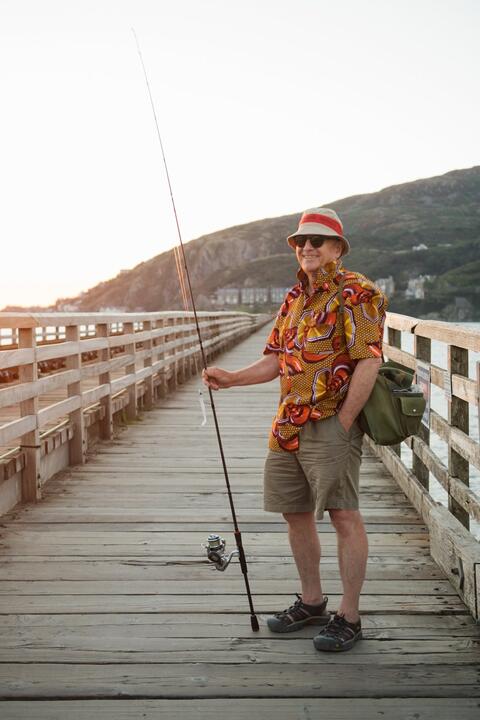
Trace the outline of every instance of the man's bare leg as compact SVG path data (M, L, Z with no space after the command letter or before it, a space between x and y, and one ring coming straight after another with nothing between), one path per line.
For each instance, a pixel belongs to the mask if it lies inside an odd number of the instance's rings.
M361 590L365 577L368 554L368 541L361 515L358 510L343 510L338 509L329 511L332 523L336 530L337 536L338 556L339 568L342 581L344 594L338 609L338 614L343 615L348 622L356 622L359 618L359 602Z
M302 512L300 513L284 513L283 515L288 525L288 535L293 555L301 581L302 595L303 602L309 605L320 605L323 601L323 595L321 585L319 564L321 555L320 543L316 525L314 512Z

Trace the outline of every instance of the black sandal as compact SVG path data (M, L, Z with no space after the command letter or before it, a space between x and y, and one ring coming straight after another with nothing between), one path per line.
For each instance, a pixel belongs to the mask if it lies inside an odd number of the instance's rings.
M308 624L321 625L327 624L330 620L330 615L326 610L328 599L325 595L323 602L319 605L308 605L303 602L301 595L296 592L297 599L294 604L284 611L275 614L267 619L267 625L271 631L281 633L292 632L300 629Z
M313 638L313 642L316 649L321 651L336 652L350 650L356 642L362 638L361 621L359 620L355 623L350 623L341 615L335 614L327 626L320 631L320 633Z

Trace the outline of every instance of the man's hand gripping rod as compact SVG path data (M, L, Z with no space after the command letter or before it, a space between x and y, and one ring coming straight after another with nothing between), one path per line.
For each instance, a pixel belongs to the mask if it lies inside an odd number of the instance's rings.
M219 448L227 489L234 527L234 533L237 549L227 557L223 553L226 544L219 538L221 542L217 548L209 546L208 557L213 560L212 551L215 551L215 563L218 570L225 570L234 555L238 555L244 579L250 610L251 629L258 632L259 628L258 620L255 613L247 574L248 570L240 532L238 526L223 449L212 391L210 387L208 389ZM190 278L183 242L165 155L154 103L145 66L138 39L134 29L132 29L142 67L150 101L161 151L176 224L187 281L188 289L193 311L204 370L207 365Z

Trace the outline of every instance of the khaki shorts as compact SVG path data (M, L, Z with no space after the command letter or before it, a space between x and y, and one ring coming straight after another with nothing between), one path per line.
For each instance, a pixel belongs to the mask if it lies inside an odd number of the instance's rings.
M310 421L302 428L300 435L300 447L297 453L269 451L265 462L264 479L264 510L272 512L315 512L317 519L323 519L324 509L359 509L359 474L361 459L363 433L355 421L347 433L342 426L336 414L324 420Z

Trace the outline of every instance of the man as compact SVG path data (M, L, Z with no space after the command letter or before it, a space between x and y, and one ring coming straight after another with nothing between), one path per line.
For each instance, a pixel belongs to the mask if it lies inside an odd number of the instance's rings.
M203 373L204 382L213 389L267 382L280 375L281 391L280 404L271 429L264 478L264 510L282 513L287 523L289 540L301 582L302 592L292 606L266 620L272 632L292 632L308 624L324 625L323 629L314 638L314 646L320 651L341 651L350 649L361 636L359 600L367 563L368 541L357 503L362 434L356 419L371 392L382 360L382 336L387 300L378 288L362 274L345 270L340 259L351 249L338 215L330 208L314 208L303 213L297 231L287 238L300 266L297 276L299 282L287 293L267 342L262 359L241 370L230 372L217 367L208 367ZM328 598L323 595L319 568L321 549L315 521L322 518L326 508L337 533L339 567L344 594L336 614L331 618L326 609Z

